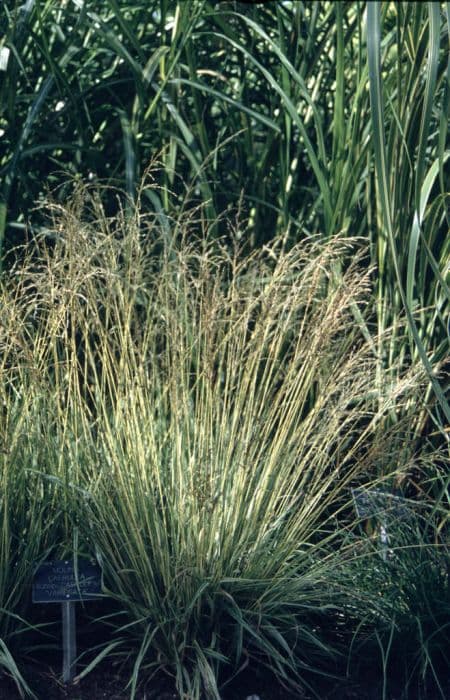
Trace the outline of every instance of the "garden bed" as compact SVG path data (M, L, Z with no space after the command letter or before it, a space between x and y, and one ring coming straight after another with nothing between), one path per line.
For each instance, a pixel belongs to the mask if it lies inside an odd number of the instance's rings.
M301 696L297 693L290 693L285 689L270 675L251 671L242 674L223 690L222 700L246 700L252 695L261 700L318 700L379 700L383 695L381 676L376 677L374 673L366 673L359 682L343 679L319 683L314 685L317 695L307 691ZM126 673L118 671L110 662L105 662L77 684L65 686L61 683L59 666L30 666L26 671L27 680L38 699L53 700L129 700L130 695L126 688L128 677ZM136 695L136 700L178 700L179 697L169 679L159 678L141 686ZM437 690L429 687L415 688L409 691L404 690L401 679L392 680L392 691L386 694L386 700L442 700L442 696ZM0 700L22 700L15 685L5 674L0 679ZM446 697L450 697L450 678L442 687ZM56 659L58 665L61 660Z

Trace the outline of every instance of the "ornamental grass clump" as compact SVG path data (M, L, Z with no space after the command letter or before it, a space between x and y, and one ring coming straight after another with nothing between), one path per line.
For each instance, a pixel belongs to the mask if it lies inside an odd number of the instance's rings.
M95 554L104 571L105 593L115 601L122 613L107 620L115 629L108 650L132 660L130 691L132 697L140 680L162 671L172 675L181 698L220 698L220 685L249 664L264 665L300 692L310 671L324 671L342 650L345 612L358 606L358 596L339 574L352 518L347 487L375 478L381 468L396 470L391 451L405 428L401 420L385 430L385 416L394 414L419 391L423 376L416 369L385 380L373 348L355 318L371 320L370 275L356 241L334 239L324 244L313 241L285 249L282 239L248 255L235 246L195 234L197 212L183 214L170 241L156 219L130 210L109 220L97 199L79 188L66 209L54 206L54 219L45 235L35 240L29 256L5 278L2 294L14 307L17 344L22 355L4 361L4 371L11 380L5 394L8 407L21 395L40 414L32 432L22 435L29 449L39 444L37 467L13 461L10 468L29 474L41 485L29 499L37 504L45 487L49 530L60 549L76 544L81 552ZM44 552L45 525L39 524L38 550Z

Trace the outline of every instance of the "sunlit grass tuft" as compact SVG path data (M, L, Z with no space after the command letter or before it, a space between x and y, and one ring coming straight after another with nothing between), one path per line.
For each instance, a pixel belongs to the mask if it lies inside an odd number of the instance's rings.
M31 427L21 433L26 447L8 465L9 472L35 479L32 506L42 503L50 520L40 518L31 560L45 551L44 543L95 553L104 570L106 590L124 612L115 621L117 646L113 650L135 660L130 682L132 696L139 680L161 669L173 675L181 696L220 698L219 683L250 662L267 665L282 681L300 689L310 671L321 672L342 652L342 615L363 595L349 588L339 566L348 542L344 532L354 519L348 506L350 484L373 479L380 471L396 473L401 469L392 456L407 427L400 419L392 431L379 431L387 412L401 412L403 403L418 395L423 377L419 369L380 380L379 364L361 328L355 322L355 308L363 318L370 314L370 271L363 263L359 241L333 239L325 244L313 241L286 250L280 240L250 255L207 236L193 237L191 221L183 219L179 244L166 245L157 218L145 218L137 211L109 221L96 198L79 187L66 209L55 206L51 237L36 239L25 262L17 266L3 282L3 299L11 314L5 328L4 393L9 421L15 401L22 401L21 420L30 413ZM344 274L337 260L352 259Z

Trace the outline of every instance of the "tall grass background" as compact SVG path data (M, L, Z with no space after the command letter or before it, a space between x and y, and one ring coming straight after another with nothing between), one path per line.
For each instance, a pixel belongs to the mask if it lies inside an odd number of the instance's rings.
M181 207L184 196L176 174L194 183L197 202L203 201L210 221L242 200L249 219L245 237L250 246L259 246L283 230L293 242L319 232L325 240L335 235L363 235L369 239L371 260L377 267L376 284L378 295L374 321L381 332L406 312L410 329L409 338L400 335L378 350L386 367L392 355L420 357L428 369L431 385L439 400L438 429L450 421L445 389L431 369L447 355L448 339L447 134L449 94L448 9L444 3L321 3L285 2L253 5L237 2L175 2L77 1L31 0L24 4L4 2L0 11L3 30L0 105L2 198L0 231L7 244L22 237L34 202L61 179L58 170L120 185L135 200L138 183L150 160L163 151L159 190L147 189L143 203L162 216Z

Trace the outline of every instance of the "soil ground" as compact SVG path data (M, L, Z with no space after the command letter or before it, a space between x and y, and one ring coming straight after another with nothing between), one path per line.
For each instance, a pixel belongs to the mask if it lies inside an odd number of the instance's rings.
M367 676L365 685L343 681L334 681L316 689L317 695L307 692L303 695L290 693L284 689L271 677L248 673L241 676L223 690L222 700L246 700L251 696L257 696L258 700L325 700L379 700L383 697L381 682ZM127 680L125 675L119 675L110 664L106 663L99 667L76 685L66 687L59 681L59 669L48 668L44 671L29 667L25 674L38 700L129 700L130 694L125 687ZM140 688L136 696L136 700L180 700L169 681L161 679ZM406 694L399 688L392 693L388 693L386 700L442 700L443 696L432 690L412 691ZM0 700L20 700L20 696L14 683L4 674L0 679ZM450 678L444 688L444 698L450 698Z
M129 700L130 693L126 686L132 670L126 670L106 659L75 686L67 687L60 682L62 656L57 640L60 634L60 612L57 606L45 606L45 611L36 606L33 622L37 625L51 622L55 625L52 650L47 651L31 665L24 666L19 650L13 655L21 662L20 667L27 682L39 700ZM246 700L253 695L260 700L383 700L382 675L368 652L364 668L361 660L357 680L336 680L318 681L317 675L309 680L316 692L290 693L279 684L273 676L259 670L246 669L220 691L222 700ZM415 687L405 692L403 678L390 678L389 688L384 700L450 700L450 672L446 671L439 676L443 694L430 687ZM172 682L165 675L140 686L136 695L136 700L179 700ZM89 624L89 620L96 619L84 617L80 609L78 632L79 649L88 648L94 638L99 644L102 640L98 626ZM0 669L0 700L22 700L14 682ZM93 611L99 618L104 609L100 608ZM398 664L392 663L392 672L398 671ZM40 643L37 636L36 647ZM345 667L340 675L345 675Z

